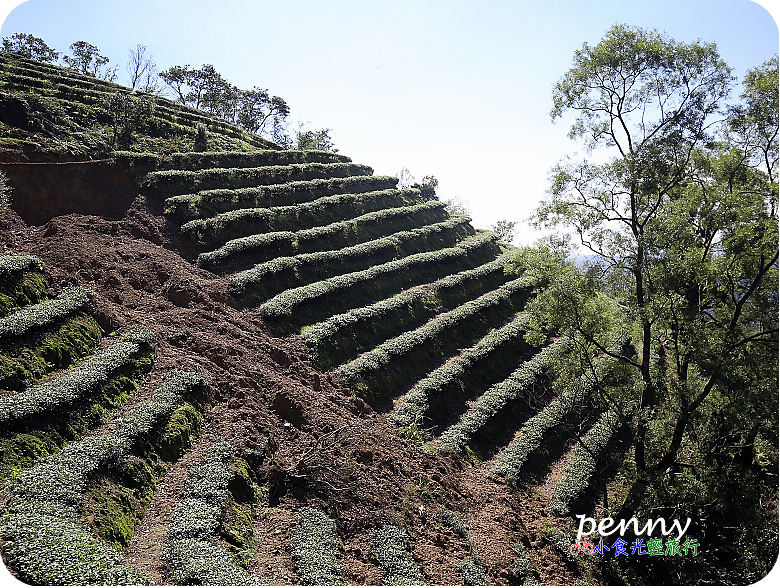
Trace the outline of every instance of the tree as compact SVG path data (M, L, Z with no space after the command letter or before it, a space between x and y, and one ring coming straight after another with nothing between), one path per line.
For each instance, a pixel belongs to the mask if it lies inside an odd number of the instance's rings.
M42 39L27 33L15 33L8 37L3 38L2 43L2 51L15 54L24 58L45 62L51 62L56 61L59 57L59 53L48 46Z
M106 97L103 103L111 119L113 134L112 147L124 147L130 144L134 132L142 127L146 119L153 114L155 105L148 96L134 96L129 94L116 92Z
M156 67L152 54L147 52L147 47L139 43L135 49L131 49L129 53L129 60L126 66L126 69L129 76L130 87L148 93L157 94L160 89Z
M283 123L291 110L283 99L277 96L270 97L267 90L254 87L250 90L239 90L237 113L235 122L242 128L251 133L259 134L264 131L269 121Z
M489 228L490 230L496 232L500 241L511 242L514 238L516 231L516 221L500 220Z
M63 61L69 66L86 75L108 79L114 79L116 74L116 69L103 70L103 67L110 61L108 57L101 55L98 47L87 42L83 41L78 41L70 45L71 55L63 55Z
M326 128L313 130L304 130L302 126L296 131L294 148L301 150L316 150L327 151L335 153L338 152L334 145L330 136L331 129Z
M718 117L731 90L732 75L713 44L682 44L654 31L615 25L594 48L586 44L575 53L573 66L554 87L552 119L572 109L577 116L569 136L585 140L588 150L604 149L603 163L564 161L555 168L547 200L535 212L538 225L568 228L598 260L578 288L562 286L556 299L542 297L536 306L537 323L564 331L584 342L583 348L612 356L634 373L636 385L625 390L624 397L605 400L629 410L633 460L630 485L614 518L627 518L638 512L696 512L729 487L727 500L701 526L704 533L738 512L759 518L753 472L758 445L777 445L777 183L777 61L752 71L745 80L744 105L733 108L725 126ZM612 324L628 325L636 355L617 354L607 348ZM722 530L712 557L726 557L726 532ZM740 528L729 539L744 542L751 529ZM606 306L594 303L607 292L613 303ZM587 315L600 314L610 319L602 322ZM734 480L746 486L737 493Z

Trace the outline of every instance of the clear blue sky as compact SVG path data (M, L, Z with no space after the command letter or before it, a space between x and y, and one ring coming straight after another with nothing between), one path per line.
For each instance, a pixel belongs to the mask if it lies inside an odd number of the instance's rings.
M93 43L119 67L120 83L127 79L124 68L130 48L141 42L152 51L161 70L173 65L210 63L231 82L245 89L256 85L284 98L292 108L292 118L330 129L339 151L383 174L396 174L405 166L418 178L430 173L440 179L439 197L459 196L470 205L475 225L484 228L502 218L524 222L546 190L548 169L578 147L568 139L566 123L550 123L551 88L571 64L573 52L585 42L595 45L613 23L660 29L679 41L714 41L738 78L778 52L778 28L768 10L749 0L479 0L219 0L28 0L24 2L0 0L0 17L6 15L1 36L22 32L34 34L62 53L78 39ZM530 229L523 229L515 242L528 244L536 237ZM761 0L777 16L771 0Z

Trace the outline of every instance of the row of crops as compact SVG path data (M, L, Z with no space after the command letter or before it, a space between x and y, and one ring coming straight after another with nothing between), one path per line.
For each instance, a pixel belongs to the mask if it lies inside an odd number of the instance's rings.
M45 129L52 123L51 115L55 114L63 125L73 127L73 131L85 134L84 139L88 145L90 140L88 128L97 122L110 126L112 120L106 106L111 97L118 95L130 98L132 89L82 74L72 69L5 54L0 57L0 91L13 95L27 110L30 131L38 127ZM147 131L150 135L164 140L171 137L194 137L194 126L200 123L208 128L211 143L221 149L276 149L275 145L205 113L158 96L144 95L155 104L153 112L144 122Z
M438 201L424 201L414 189L400 190L371 175L371 168L340 162L302 163L258 168L255 160L233 161L234 168L217 168L218 155L199 155L198 166L188 164L185 171L151 172L145 183L148 193L165 199L166 212L201 249L198 264L229 279L234 297L257 312L280 334L299 332L317 368L336 372L357 394L407 432L426 432L433 450L461 455L475 451L491 461L491 469L518 486L535 455L551 461L570 451L569 465L556 493L554 511L564 514L576 506L618 438L629 411L601 414L593 392L612 375L607 356L575 373L557 368L573 344L564 337L536 349L525 341L526 319L522 308L540 284L527 277L506 274L508 257L492 233L474 231L466 218L449 216Z

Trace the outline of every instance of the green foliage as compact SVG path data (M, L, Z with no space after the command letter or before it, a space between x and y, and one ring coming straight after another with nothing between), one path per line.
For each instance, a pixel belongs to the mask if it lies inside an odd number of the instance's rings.
M603 414L599 420L582 438L578 440L575 449L566 465L563 476L555 487L555 498L551 506L552 511L559 514L568 514L584 490L588 487L591 477L596 473L597 461L601 458L609 443L622 425L623 417L616 410L611 410Z
M68 367L74 362L94 352L101 340L103 333L102 329L92 316L83 312L77 312L44 328L34 330L23 337L11 339L0 344L0 387L9 390L20 390L55 370Z
M490 227L490 230L494 232L498 235L499 240L511 243L513 240L516 233L516 221L500 220Z
M445 430L439 437L442 450L454 453L462 453L473 434L481 428L510 402L539 383L546 371L552 367L560 355L571 350L571 343L565 339L561 339L542 350L529 360L523 363L504 380L488 389L474 404L458 423Z
M8 182L7 176L2 172L0 172L0 218L2 218L3 214L10 207L11 201L11 197L12 189Z
M400 231L387 236L339 249L300 254L293 257L278 257L271 261L258 264L252 268L234 275L231 279L231 289L259 299L267 299L284 290L331 277L347 271L356 271L408 255L430 250L443 246L453 246L462 238L468 236L471 229L467 219L454 218L440 223L436 223L407 231ZM359 239L363 236L359 230L363 226L356 224L345 223L344 232ZM377 223L377 228L393 230L392 215L374 213L383 218L389 217L388 226L383 223ZM407 217L407 213L402 213L402 217Z
M593 369L585 372L569 387L540 411L525 422L515 438L494 461L492 471L505 477L511 485L517 485L524 466L531 455L541 447L548 434L560 426L577 406L592 394L594 389L610 377L617 361L611 356L607 355L599 358ZM624 344L624 340L617 338L617 344L610 348L616 354ZM568 341L567 345L570 349L574 346L573 341Z
M303 341L313 350L313 360L320 369L329 369L355 353L412 328L444 308L452 308L465 302L474 296L500 286L508 280L503 271L506 256L481 266L446 276L427 285L423 288L413 287L393 296L369 305L351 309L344 313L334 315L310 327L302 336Z
M380 207L382 200L377 201L370 197L364 197L350 203L338 200L312 203L288 207L245 209L227 212L208 219L197 219L182 225L182 231L194 238L212 244L218 244L249 235L265 232L301 230L296 236L301 252L315 251L327 247L351 245L366 239L366 232L368 237L385 235L396 230L410 229L417 225L408 219L415 219L419 222L426 217L418 218L426 212L433 222L443 221L446 217L440 203L420 203L413 193L401 193L400 207L388 208ZM348 217L328 224L328 208L344 211L339 215ZM308 244L333 236L334 243L327 241L319 247ZM367 211L362 215L361 204ZM350 233L358 233L353 238ZM350 210L349 204L355 207Z
M565 161L555 169L548 199L536 212L536 221L549 227L566 227L598 259L583 272L566 269L545 309L538 308L539 321L557 325L577 341L584 357L604 348L608 327L623 325L629 330L636 353L614 354L632 381L605 404L614 409L626 403L638 407L628 424L631 429L633 472L616 518L667 511L701 521L699 531L713 540L705 555L686 566L625 564L647 584L674 572L676 582L721 582L724 561L731 561L732 543L766 531L732 522L762 520L760 494L777 491L777 478L755 474L752 463L755 438L777 438L777 285L778 235L777 210L778 96L776 59L748 72L740 104L725 108L733 79L713 44L682 44L656 32L616 24L595 47L585 46L575 53L573 66L554 87L553 119L573 109L577 117L570 136L584 139L589 149L604 148L594 163ZM755 542L746 541L748 555L735 562L729 580L741 584L756 576L758 554L767 555ZM734 480L743 482L738 492L720 492ZM776 558L776 549L763 568L767 572ZM728 114L721 124L715 118L722 112Z
M175 584L220 585L250 585L255 583L244 570L239 567L227 551L219 545L217 539L223 511L228 500L228 486L232 475L228 463L232 456L232 447L227 441L221 441L211 446L204 461L191 467L188 474L186 498L175 506L165 548L161 557L167 563L170 580Z
M424 581L410 553L409 537L403 530L392 525L386 525L371 532L370 539L372 554L384 572L383 579L383 584L392 586L411 585L423 585Z
M130 362L135 355L154 342L155 336L152 332L138 329L124 333L118 341L98 354L86 360L73 370L60 376L54 380L33 386L21 392L0 398L0 422L7 426L21 422L46 411L58 408L73 402L110 378L111 373Z
M258 310L271 320L282 322L293 328L312 323L320 319L389 295L415 283L426 283L439 277L483 263L495 255L494 242L496 235L489 233L466 239L454 247L416 254L357 272L345 274L283 292L262 304ZM349 291L349 297L341 296Z
M9 37L2 38L2 51L8 53L25 58L45 62L51 62L56 61L59 57L59 53L50 48L43 40L28 33L20 33L16 32Z
M155 171L148 174L143 184L147 191L153 191L156 195L163 196L190 193L195 191L222 188L227 185L233 188L251 187L288 182L360 175L370 175L374 172L369 166L350 163L336 163L330 164L313 163L309 164L295 164L284 166L272 166L253 168L220 168L194 171L190 170L175 170Z
M334 522L322 512L314 508L302 508L299 514L299 524L292 533L292 558L298 572L300 583L304 585L338 585L343 584L341 563L337 557L338 539Z
M470 551L471 557L458 563L457 566L463 577L465 585L471 585L480 586L487 585L486 572L485 566L481 559L475 543L470 536L465 522L462 516L458 513L442 508L439 512L439 518L443 523L451 528L464 540Z
M70 45L71 55L63 55L63 61L68 65L83 74L96 77L105 77L112 82L116 72L109 70L104 73L103 68L109 61L109 58L100 54L98 47L87 42L83 41L78 41Z
M478 336L498 320L513 312L515 304L520 306L530 288L525 278L519 278L491 292L487 293L448 312L441 314L421 327L388 340L348 363L342 365L335 371L346 381L354 385L363 384L362 388L371 391L367 394L369 402L381 401L386 395L398 389L420 371L426 369L434 359L440 359L453 349L468 343L474 336Z
M36 584L150 584L149 579L128 569L121 554L114 548L96 537L80 524L75 506L82 500L89 476L107 463L129 453L135 441L147 435L174 411L184 395L206 385L202 377L193 373L173 372L156 392L150 401L136 408L125 417L116 420L109 432L77 441L20 475L11 487L5 511L0 523L0 535L4 542L4 554L9 564L25 581Z
M166 199L166 213L182 220L189 218L203 218L211 215L238 209L260 207L264 208L298 204L323 197L338 194L351 193L355 194L373 191L390 189L395 186L395 178L387 176L353 176L342 178L320 179L305 181L297 181L271 185L236 189L223 189L205 190L195 194L183 194Z
M39 329L63 318L83 308L91 303L94 295L91 291L77 286L71 286L64 289L56 299L44 301L34 305L28 306L0 319L0 337L19 337L33 329Z
M109 115L113 132L112 146L126 146L131 144L134 132L140 130L147 120L153 115L155 106L151 98L144 96L134 96L118 92L109 95L104 102L104 106Z

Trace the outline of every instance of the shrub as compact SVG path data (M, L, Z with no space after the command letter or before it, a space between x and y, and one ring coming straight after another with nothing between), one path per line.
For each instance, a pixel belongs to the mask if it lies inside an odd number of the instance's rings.
M6 209L10 207L11 188L8 182L7 176L2 172L0 172L0 216L1 218Z
M250 585L255 583L251 577L237 565L229 553L218 544L217 534L228 497L228 486L232 476L228 462L233 454L229 442L223 441L211 446L204 461L191 467L188 474L186 498L174 507L166 547L161 557L167 562L171 581L176 584L193 585Z
M285 183L234 189L227 188L207 190L202 190L195 194L183 194L166 198L165 213L181 220L192 218L204 218L212 215L245 208L265 208L299 204L329 196L343 194L354 194L391 189L395 187L395 178L388 176L352 176L344 177L303 181L293 181Z
M383 237L340 249L300 254L293 257L281 257L256 265L252 268L239 273L231 278L231 288L245 293L250 292L253 297L268 298L284 290L320 280L350 271L358 271L366 267L390 261L397 258L447 245L453 246L458 239L468 235L470 230L467 219L458 218L406 231L400 231L387 237Z
M581 494L588 487L591 478L596 471L597 461L611 440L622 425L621 415L615 410L610 410L603 414L597 423L578 442L566 466L563 476L555 487L555 498L551 506L553 512L559 514L567 514Z
M351 163L334 163L328 164L313 163L309 164L295 164L283 166L271 166L251 168L217 168L193 171L189 170L171 170L150 172L142 184L147 191L159 195L170 195L190 193L194 191L228 187L238 188L283 183L294 181L352 176L371 175L374 171L368 166Z
M486 262L486 258L495 254L495 234L484 233L465 240L454 247L416 254L357 272L345 274L282 292L259 306L258 311L269 319L286 324L294 328L342 311L352 303L354 307L387 295L416 283L424 282ZM252 297L246 297L243 302L252 305ZM240 298L241 292L234 292ZM350 297L344 296L349 291Z
M443 450L453 453L461 453L465 448L473 434L480 429L494 416L510 402L518 397L542 377L544 372L550 368L561 354L570 350L571 346L568 340L562 339L539 352L531 359L525 362L504 380L488 389L475 403L466 415L456 424L448 428L439 438Z
M98 539L80 524L76 508L85 491L89 475L105 464L127 454L138 439L148 434L165 418L171 415L184 396L207 384L201 375L184 372L172 372L150 401L134 409L125 417L115 421L109 431L99 436L87 437L69 445L18 476L10 488L7 505L0 526L0 535L4 542L4 554L9 564L27 582L34 584L150 584L150 580L126 567L121 553L108 544Z
M514 298L527 294L531 288L526 278L521 277L437 317L421 327L393 338L362 354L354 360L339 367L336 372L348 382L371 392L371 400L380 400L386 392L397 389L408 378L427 366L432 359L439 359L455 347L466 343L500 317L512 312ZM396 367L398 361L404 361L404 368Z
M14 313L0 319L0 337L20 336L32 329L40 328L63 318L89 304L94 297L94 293L86 289L76 286L72 286L64 289L56 299L42 302L21 309Z
M390 586L411 585L423 585L424 581L410 553L409 538L407 534L399 528L392 525L386 525L371 532L370 541L372 553L384 573L383 583Z
M72 403L109 379L112 373L127 363L146 346L153 345L155 338L154 332L139 329L124 333L118 341L98 354L86 360L72 370L50 381L33 386L21 392L0 398L0 422L9 427L14 424L38 415L44 412Z
M492 471L505 477L510 484L516 484L520 478L522 469L530 456L540 447L547 433L562 424L574 407L588 397L596 384L596 379L605 378L617 364L610 356L603 356L596 363L595 376L589 371L578 378L574 385L548 404L545 408L525 422L515 438L494 461ZM625 339L617 337L618 343L611 347L610 351L618 351L622 346Z
M293 532L292 539L292 559L297 568L301 585L343 585L341 565L335 553L338 546L338 541L334 522L319 510L309 507L301 509L299 516L299 524Z
M438 308L452 308L490 289L496 288L509 280L503 268L507 255L478 267L444 277L422 287L413 287L389 298L333 316L312 326L301 335L303 340L313 351L310 357L320 369L329 369L356 352L374 345L403 331L412 329L422 321L436 314Z

